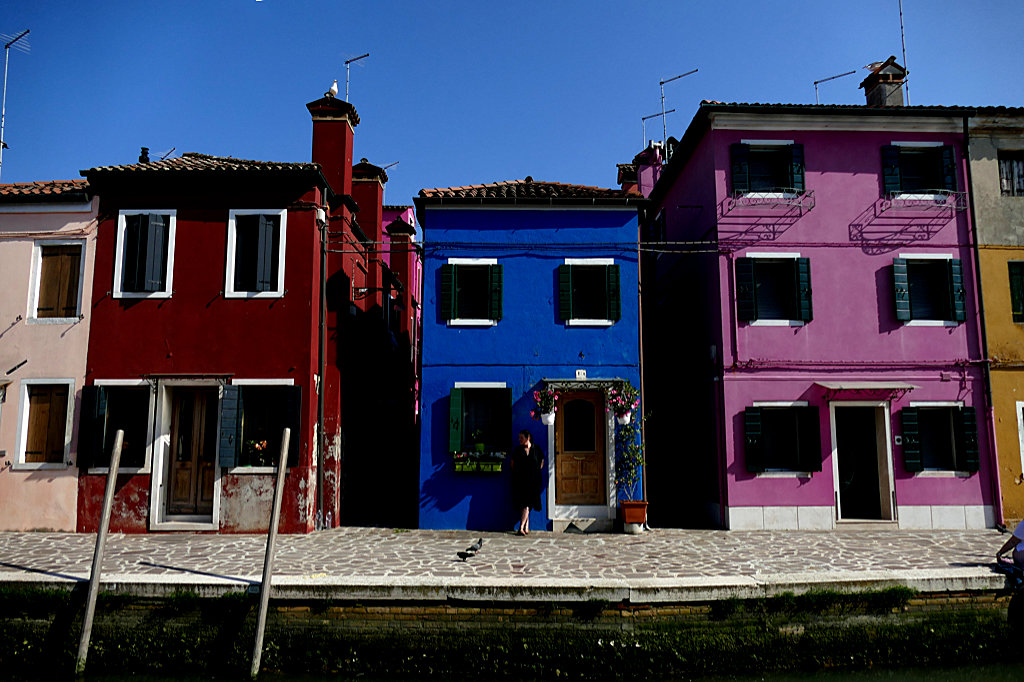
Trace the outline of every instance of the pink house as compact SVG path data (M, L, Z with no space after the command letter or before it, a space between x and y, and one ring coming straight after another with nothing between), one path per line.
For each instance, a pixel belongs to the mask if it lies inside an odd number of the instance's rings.
M674 150L654 191L646 235L644 335L645 389L655 415L648 421L650 523L665 526L715 525L733 529L830 529L850 524L910 528L984 528L1000 519L982 362L964 134L967 110L939 107L729 104L704 101Z

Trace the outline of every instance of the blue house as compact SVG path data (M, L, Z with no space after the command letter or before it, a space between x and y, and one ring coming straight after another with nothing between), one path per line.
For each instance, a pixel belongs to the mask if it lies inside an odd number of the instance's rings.
M646 200L626 191L527 179L472 186L421 190L415 202L425 244L419 527L435 529L511 530L519 517L510 500L508 459L521 429L528 429L545 454L543 508L530 514L531 528L562 530L572 521L595 529L610 528L616 516L615 451L616 419L607 402L609 389L622 380L640 387L638 215ZM534 392L549 388L559 391L558 411L551 426L533 418Z

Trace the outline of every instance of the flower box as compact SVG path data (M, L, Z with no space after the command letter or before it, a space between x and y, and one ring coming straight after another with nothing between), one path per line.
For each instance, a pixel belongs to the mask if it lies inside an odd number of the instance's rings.
M454 469L457 473L500 473L503 469L505 455L500 452L483 452L475 451L457 452L452 454Z

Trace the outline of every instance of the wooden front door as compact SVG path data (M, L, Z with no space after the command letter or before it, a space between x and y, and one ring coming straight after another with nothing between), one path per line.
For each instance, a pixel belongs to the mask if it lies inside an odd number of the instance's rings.
M555 425L555 447L556 505L602 505L606 503L605 424L602 393L597 392L568 392L561 397Z
M218 392L216 388L178 388L173 390L173 407L169 480L168 513L176 515L211 515L213 510L213 494L216 459Z

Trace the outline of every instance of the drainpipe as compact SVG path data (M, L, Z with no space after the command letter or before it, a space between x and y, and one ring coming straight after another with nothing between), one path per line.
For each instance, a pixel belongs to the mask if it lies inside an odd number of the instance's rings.
M641 209L637 210L637 253L638 281L637 298L639 323L638 328L638 342L639 346L638 369L640 380L640 396L641 400L640 421L640 433L641 441L645 454L647 446L645 421L642 416L646 406L644 372L644 359L643 330L644 326L643 289L643 268L641 248L642 234L642 225L649 216L649 212L645 212L641 221ZM643 500L647 500L647 468L646 457L644 457L644 465L641 470L641 496Z
M966 182L968 198L970 230L976 284L974 293L978 312L978 325L982 347L985 394L986 420L991 447L993 471L993 499L996 522L1000 524L1004 523L998 452L995 429L995 415L991 381L991 373L986 328L984 322L984 308L981 278L980 250L977 232L970 151L969 114L963 116L963 133Z
M326 290L327 268L327 233L328 223L326 209L319 209L315 214L320 233L320 281L319 302L318 365L319 378L317 396L317 432L316 436L317 474L316 519L320 519L323 527L324 513L324 483L325 449L326 439L324 431L324 416L326 383L325 379L326 367ZM325 217L324 221L319 219L322 210Z

